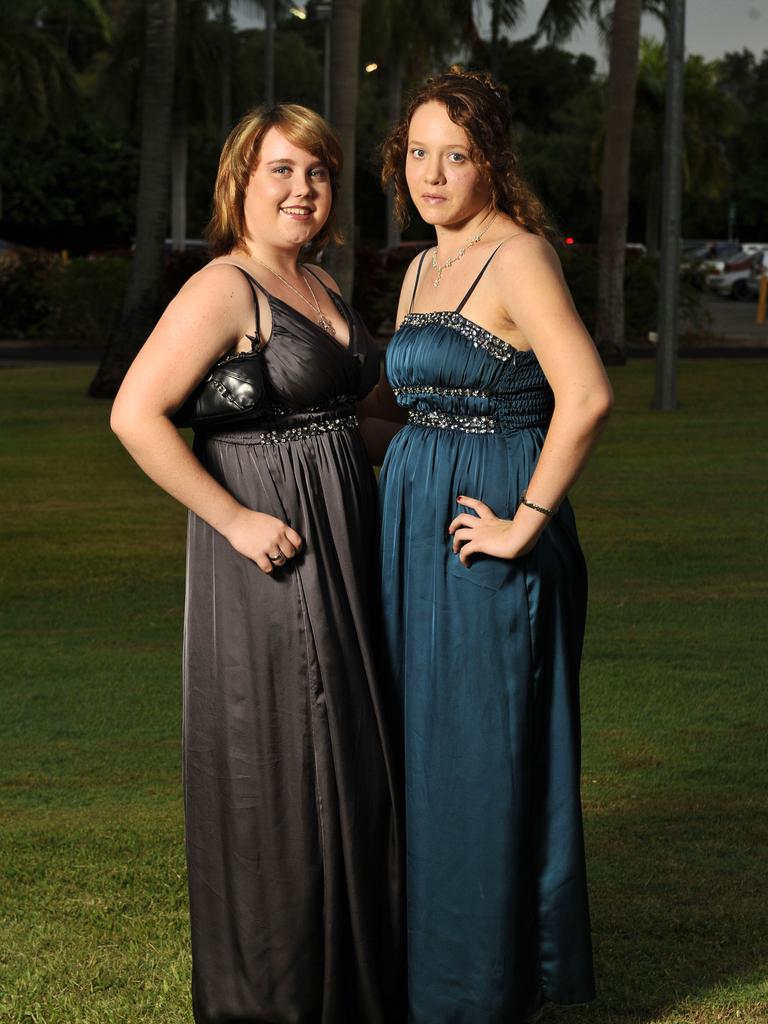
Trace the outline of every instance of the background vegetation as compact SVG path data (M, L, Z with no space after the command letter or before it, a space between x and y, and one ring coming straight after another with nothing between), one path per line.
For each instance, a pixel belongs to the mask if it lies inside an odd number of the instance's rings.
M130 3L114 6L112 35L87 47L94 30L78 20L67 26L65 53L73 65L76 96L50 96L41 120L10 117L0 138L1 237L24 244L83 254L131 247L135 222L140 132L137 97L141 52L135 12ZM604 114L604 82L592 58L531 40L498 40L498 75L510 89L523 165L565 234L580 242L595 243L600 204L599 176ZM768 49L759 57L745 51L708 62L693 54L688 58L686 77L686 181L683 232L684 237L726 237L729 202L736 205L735 231L742 241L764 240L768 201L763 169L768 163ZM189 124L188 195L188 237L199 238L208 218L221 136L216 58L220 25L198 8L195 18L182 21L182 66L187 70L177 86L187 98ZM655 245L647 212L657 213L665 82L664 54L661 45L646 41L642 49L632 161L633 171L629 239ZM363 58L382 62L378 71L368 75L361 68L356 193L366 198L357 208L358 242L366 247L382 248L387 232L385 199L378 183L378 148L389 125L387 63L369 42ZM277 25L275 94L285 101L321 107L323 58L321 25L287 16ZM235 118L264 99L262 30L235 31L232 113ZM478 38L464 56L469 66L487 67L489 44ZM405 237L431 237L417 218ZM403 82L406 90L423 76L424 64ZM180 0L180 10L205 7L194 0ZM187 33L193 33L197 44L190 55Z
M161 149L169 155L176 209L185 211L176 238L202 236L221 142L237 116L267 97L268 32L239 26L234 16L268 7L266 2L243 6L236 0L47 0L43 5L22 0L0 12L0 109L5 123L0 142L0 236L27 249L0 257L0 336L50 339L109 348L91 390L109 396L175 285L205 261L202 248L178 258L162 252L169 172L139 195L139 158L153 106L142 107L142 89L150 79L147 44L157 12L174 23L163 31L167 53L158 65L174 63L171 138L155 125L156 167ZM567 238L576 239L578 251L565 254L568 277L578 305L604 356L624 358L624 323L630 341L644 340L656 326L656 285L660 219L662 136L667 70L663 46L647 39L641 44L632 144L627 237L646 244L649 258L626 267L626 311L613 291L598 294L598 260L615 268L620 283L623 241L616 237L603 255L594 251L602 204L600 169L609 142L606 133L606 79L589 56L576 56L558 47L586 17L598 17L609 32L608 5L596 0L549 0L533 37L511 41L500 30L512 30L525 5L517 0L490 0L490 36L482 37L473 0L450 0L436 8L419 0L337 0L362 27L361 41L345 59L360 90L356 117L344 136L348 154L354 153L355 174L341 191L357 195L345 261L354 249L355 301L374 329L391 318L403 264L413 250L386 266L380 253L400 240L378 181L378 147L412 86L457 55L469 66L490 67L511 92L517 142L529 176ZM768 214L768 195L761 170L768 156L768 50L759 58L744 50L711 62L691 54L685 72L685 191L683 234L721 238L728 231L729 211L742 240L761 239ZM279 1L274 39L274 94L277 99L322 107L326 24L320 4L310 0L301 22ZM405 240L429 239L431 233L415 215ZM354 46L334 21L332 53ZM643 6L664 18L667 0L643 0ZM352 280L352 265L332 268L343 284ZM687 314L696 316L695 292L687 290ZM378 69L369 75L362 68L373 60ZM417 27L429 23L428 38Z
M591 573L590 615L583 677L584 793L600 1001L588 1010L552 1012L551 1024L764 1024L768 1017L765 849L768 841L764 651L762 645L768 569L763 524L768 495L768 467L754 455L768 443L765 403L768 361L686 362L681 371L681 409L672 417L649 411L653 366L644 362L613 372L618 405L600 449L573 497ZM0 656L2 660L0 896L0 1021L15 1024L180 1024L191 1019L180 774L180 678L185 515L142 475L107 430L107 407L83 398L90 367L40 368L0 371L0 471L6 484L0 500Z

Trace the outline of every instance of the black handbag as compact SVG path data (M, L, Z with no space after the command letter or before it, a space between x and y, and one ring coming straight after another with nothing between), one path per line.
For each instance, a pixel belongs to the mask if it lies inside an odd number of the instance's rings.
M169 419L178 427L208 428L258 417L265 393L265 384L261 350L259 346L260 329L258 299L253 278L240 265L232 264L245 276L253 296L256 327L254 335L245 335L252 343L252 350L226 356L217 361L180 407Z
M177 411L170 418L177 427L211 427L253 418L257 416L265 395L265 385L261 350L255 348L250 351L227 356L216 362L202 381L196 387Z

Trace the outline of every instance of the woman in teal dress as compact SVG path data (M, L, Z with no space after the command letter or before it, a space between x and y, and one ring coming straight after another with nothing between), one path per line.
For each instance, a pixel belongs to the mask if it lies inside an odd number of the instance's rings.
M453 69L426 82L385 144L384 182L393 180L401 214L409 194L420 216L435 228L437 244L416 258L405 275L394 336L385 355L387 378L409 421L389 445L381 476L381 563L388 659L402 699L405 736L410 1024L516 1024L537 1019L545 1002L580 1005L594 996L579 787L580 761L578 678L586 608L586 572L567 492L583 468L612 405L611 389L597 354L565 287L542 207L525 183L509 141L511 114L504 90L486 75Z

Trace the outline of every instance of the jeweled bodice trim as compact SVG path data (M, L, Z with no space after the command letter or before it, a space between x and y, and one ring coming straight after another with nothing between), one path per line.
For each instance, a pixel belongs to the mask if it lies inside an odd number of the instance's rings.
M409 425L437 428L475 434L499 435L524 429L547 427L554 405L554 396L533 350L517 350L458 312L436 311L428 313L410 313L406 315L387 352L387 371L397 403L408 411Z
M418 327L436 324L447 326L459 332L467 338L477 347L481 347L496 359L502 362L506 362L511 359L516 360L519 356L529 354L525 352L520 352L490 332L464 317L462 314L452 311L436 311L421 313L408 312L403 319L401 326L409 326Z

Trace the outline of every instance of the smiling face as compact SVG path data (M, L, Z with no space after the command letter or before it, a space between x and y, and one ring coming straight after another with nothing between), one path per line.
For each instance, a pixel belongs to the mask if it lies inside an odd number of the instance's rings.
M287 141L277 128L273 127L268 130L263 139L257 164L251 173L245 193L243 207L247 240L261 240L280 248L302 246L308 242L320 231L330 215L333 200L330 175L327 167L311 153Z
M411 197L421 217L428 223L437 226L458 226L487 209L491 201L491 191L486 177L470 158L471 142L465 130L451 120L444 105L436 101L430 101L415 109L409 127L405 174Z

